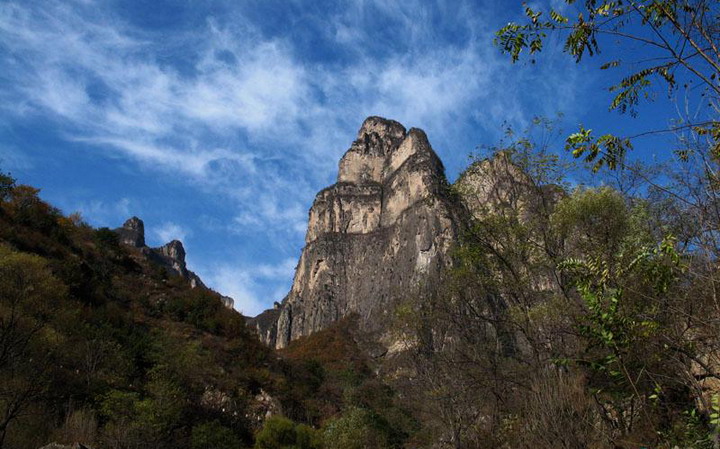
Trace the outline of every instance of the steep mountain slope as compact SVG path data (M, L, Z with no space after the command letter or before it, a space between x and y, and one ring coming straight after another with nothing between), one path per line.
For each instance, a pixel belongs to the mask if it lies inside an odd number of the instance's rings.
M328 366L326 361L280 355L263 345L247 327L243 316L227 307L226 299L206 287L187 270L180 241L155 249L145 246L142 220L133 217L121 229L92 229L76 215L66 217L38 197L38 189L14 184L11 177L0 174L0 448L36 448L54 441L65 444L80 442L93 447L112 449L205 448L250 447L269 414L279 414L318 427L344 407L344 379L352 375L353 386L377 391L389 398L382 405L386 410L391 399L386 390L372 383L373 371L357 363Z
M305 247L300 258L291 290L279 307L265 312L251 321L258 331L262 340L271 346L283 348L291 341L325 328L343 317L358 314L361 330L383 334L388 317L399 299L409 294L421 294L430 288L450 262L449 251L458 234L463 210L449 192L442 163L432 149L424 132L414 128L408 131L398 122L370 116L362 125L355 140L340 162L337 183L319 192L310 211Z
M166 268L168 274L178 276L189 281L191 288L202 287L206 287L198 275L188 269L185 261L186 253L182 242L178 240L174 240L158 248L151 248L145 245L144 222L137 217L131 217L121 227L114 230L119 237L120 243L136 249L149 260L157 264ZM222 295L221 300L225 306L232 309L234 304L234 299Z
M221 296L170 268L184 268L182 252L166 253L144 247L142 233L136 234L133 246L120 244L123 239L110 229L92 229L75 216L67 217L38 198L36 188L6 184L0 193L0 379L0 447L34 448L53 440L68 443L78 441L98 447L187 447L194 427L210 423L231 434L234 440L251 443L257 414L265 416L256 398L262 390L273 391L274 378L284 377L277 358L247 330L242 315L223 306ZM142 222L133 220L142 230ZM179 242L170 246L180 249Z

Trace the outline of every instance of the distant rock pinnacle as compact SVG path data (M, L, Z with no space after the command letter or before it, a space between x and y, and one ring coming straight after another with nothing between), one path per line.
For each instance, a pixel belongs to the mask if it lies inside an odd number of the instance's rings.
M144 224L142 220L134 216L126 221L121 228L114 229L120 238L120 242L128 246L140 249L141 253L154 262L164 267L169 273L180 276L188 280L193 288L200 286L205 287L201 279L193 272L187 269L186 262L186 253L183 244L178 240L174 240L158 248L150 248L145 245ZM224 297L223 302L228 308L232 308L234 301L228 297Z
M137 217L133 216L124 223L122 227L117 229L116 232L120 237L121 244L122 243L129 246L140 248L145 246L144 224L142 220Z

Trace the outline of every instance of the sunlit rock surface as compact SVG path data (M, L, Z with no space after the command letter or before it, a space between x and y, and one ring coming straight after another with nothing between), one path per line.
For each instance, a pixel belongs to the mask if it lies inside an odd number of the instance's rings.
M281 304L251 320L262 340L277 348L285 347L290 341L322 329L345 316L357 314L363 330L373 332L383 330L399 301L411 294L422 294L432 287L443 271L451 262L449 251L457 236L462 208L449 193L443 165L431 147L424 132L419 129L406 130L399 122L371 116L362 125L356 139L340 161L337 183L319 192L310 210L306 244L299 261L291 290Z

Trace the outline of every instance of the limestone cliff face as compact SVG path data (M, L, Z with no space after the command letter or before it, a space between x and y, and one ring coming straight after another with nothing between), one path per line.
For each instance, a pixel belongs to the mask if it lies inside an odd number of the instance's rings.
M182 277L190 279L191 281L197 276L191 276L187 268L185 259L186 255L183 244L178 240L172 240L172 241L158 248L154 248L153 250L170 270Z
M511 156L505 152L498 152L492 157L473 163L460 177L455 184L455 188L468 212L473 219L482 221L490 215L502 218L507 223L512 223L516 220L524 225L527 238L540 242L544 239L543 234L549 225L548 220L555 206L566 193L561 186L547 183L539 184L519 166L512 162ZM533 289L551 291L556 286L554 267L548 267L545 272L537 271L531 276ZM524 255L528 261L540 262L547 255L538 247ZM551 243L545 240L546 245Z
M380 331L399 301L408 294L420 294L431 287L450 263L449 251L458 234L460 208L448 194L443 165L432 149L424 132L418 129L406 130L399 122L370 116L362 125L356 139L340 161L337 183L319 192L310 210L306 244L299 261L291 290L283 302L276 309L265 312L251 321L265 342L278 348L285 347L290 341L324 328L343 317L358 314L360 325L367 331Z

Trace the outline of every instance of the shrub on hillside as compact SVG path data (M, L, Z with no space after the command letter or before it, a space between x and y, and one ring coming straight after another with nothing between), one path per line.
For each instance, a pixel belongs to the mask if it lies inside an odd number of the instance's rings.
M191 437L191 449L239 449L241 446L241 440L236 436L232 430L224 426L217 421L212 421L199 424L193 427Z
M255 449L319 449L322 447L318 433L310 427L302 424L298 424L287 418L279 416L273 416L266 421L264 427L256 436Z
M373 412L362 408L354 407L347 410L340 416L328 422L325 427L323 434L324 447L336 449L382 449L392 447L389 440L389 429L386 422Z

